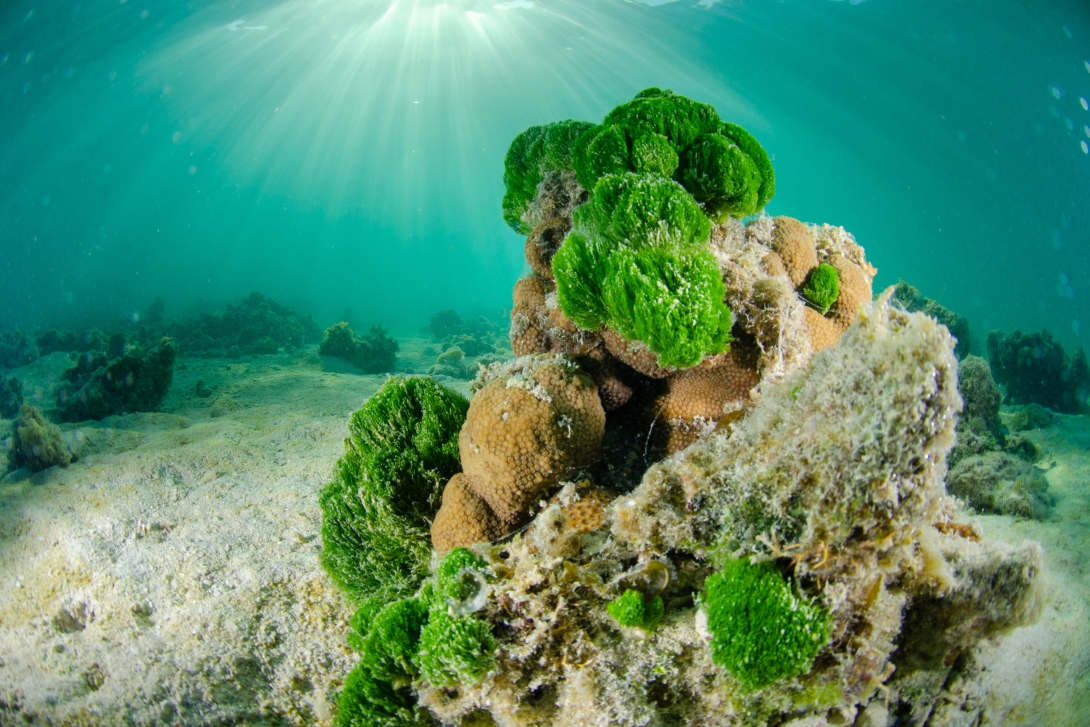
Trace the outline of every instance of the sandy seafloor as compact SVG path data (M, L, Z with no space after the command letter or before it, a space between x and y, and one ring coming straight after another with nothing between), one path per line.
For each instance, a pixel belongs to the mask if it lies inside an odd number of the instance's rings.
M361 375L309 348L295 353L239 359L181 359L172 388L159 413L128 415L61 427L81 455L73 465L33 474L18 469L0 479L0 724L176 724L303 725L331 723L337 692L355 659L343 640L351 608L319 567L321 515L316 496L342 451L349 416L386 378ZM950 687L970 705L984 703L985 725L1086 726L1090 715L1090 417L1058 416L1054 425L1027 435L1047 453L1040 464L1059 503L1047 523L976 515L986 536L1012 542L1033 539L1044 545L1044 591L1040 620L980 649L980 676ZM50 403L52 382L71 362L59 352L17 371L29 403ZM401 368L422 372L430 362L424 339L401 339ZM195 396L197 379L215 391L208 399ZM942 724L976 725L954 711ZM2 421L0 440L10 434L11 421ZM467 382L448 382L468 396ZM0 447L0 473L7 467Z

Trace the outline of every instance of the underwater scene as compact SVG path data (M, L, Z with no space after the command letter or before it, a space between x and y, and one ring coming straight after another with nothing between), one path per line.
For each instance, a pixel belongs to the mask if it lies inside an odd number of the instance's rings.
M1083 727L1090 724L1090 362L1090 7L1084 0L153 0L12 0L0 6L0 726L505 727Z

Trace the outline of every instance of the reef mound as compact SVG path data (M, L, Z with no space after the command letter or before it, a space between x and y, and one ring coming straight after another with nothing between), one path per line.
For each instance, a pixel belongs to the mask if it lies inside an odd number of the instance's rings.
M431 528L431 570L396 600L360 599L348 640L361 654L340 699L339 725L791 725L887 725L904 715L915 725L954 704L977 720L981 708L946 687L973 667L973 654L988 640L1035 621L1043 553L1037 544L1004 545L985 539L946 492L945 477L963 404L954 336L904 285L872 299L873 267L852 235L842 228L759 214L776 189L769 156L748 131L720 119L714 108L661 89L648 89L609 113L602 124L564 121L529 129L515 138L505 160L504 218L523 235L530 274L515 283L510 336L516 360L480 372L459 438L460 471L449 478ZM998 390L978 358L966 364L965 390L972 427L1001 442ZM350 492L371 489L362 476Z

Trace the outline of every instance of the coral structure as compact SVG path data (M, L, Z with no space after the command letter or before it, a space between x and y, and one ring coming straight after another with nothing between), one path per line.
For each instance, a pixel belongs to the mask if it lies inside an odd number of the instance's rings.
M980 511L1033 519L1047 519L1054 500L1049 493L1047 480L1039 470L1022 459L1001 451L986 451L960 459L952 468L947 479L947 486L950 493L962 499L970 506Z
M1013 432L1018 432L1046 428L1052 425L1055 418L1050 410L1038 404L1032 403L1024 406L1011 407L1007 419L1008 429Z
M1048 331L1023 335L1019 330L1012 333L992 331L987 336L986 345L992 370L998 383L1006 388L1006 402L1016 404L1035 403L1053 410L1065 413L1087 412L1090 393L1090 369L1085 352L1081 349L1071 358Z
M641 455L634 446L614 454L647 462L679 450L735 419L761 378L777 379L804 364L815 351L834 345L861 305L869 301L874 270L851 234L830 225L809 226L791 218L758 217L747 226L732 218L705 233L707 209L696 204L687 190L652 169L640 167L638 175L625 165L595 179L594 194L570 215L546 219L531 231L524 250L533 272L515 284L510 333L514 354L563 353L572 356L597 385L606 412L625 410L611 421L629 433L613 439L626 440L639 428L650 431ZM658 109L691 102L652 90L646 97L674 99L646 106ZM810 282L812 296L822 298L823 314L806 301L803 289ZM612 464L610 479L623 469L639 477L638 468ZM722 352L729 338L737 338L730 352ZM687 132L676 129L665 134L682 138ZM675 267L668 250L685 263ZM699 105L690 107L698 117L706 111ZM586 157L574 156L577 169ZM838 281L834 298L831 279Z
M91 351L105 351L107 339L98 329L91 329L82 333L78 333L67 330L49 329L37 336L37 345L43 357L57 351L85 353Z
M160 332L156 327L151 327L150 336L166 334L178 341L180 353L185 356L219 357L235 355L275 353L280 346L289 350L322 340L321 330L309 316L300 316L292 309L255 292L236 305L228 303L223 313L203 313L193 319L173 322ZM138 335L137 340L142 342L145 337Z
M964 409L957 425L957 442L949 457L950 466L954 467L965 457L1001 451L1007 443L1005 432L999 417L1002 395L991 374L990 368L985 360L969 354L959 362L959 390L964 403Z
M459 314L454 309L445 309L434 314L430 320L429 327L437 342L448 336L462 332L464 326L464 322Z
M462 472L449 477L431 527L433 551L448 554L418 590L401 589L403 624L368 648L384 612L365 602L351 622L350 642L364 652L341 697L342 724L551 725L851 725L860 714L926 712L978 643L1034 618L1039 547L999 548L962 521L943 484L961 402L953 337L933 319L891 303L892 289L872 302L873 267L847 231L783 217L732 218L761 208L773 191L772 169L758 143L706 105L651 88L575 138L572 122L527 130L507 155L505 218L528 237L524 253L533 272L516 283L509 336L518 359L481 370L458 441ZM996 423L986 383L971 360L965 386L973 421ZM940 636L923 627L930 621L946 627Z
M453 476L444 487L441 506L436 514L430 530L431 538L434 549L441 553L446 552L459 545L471 545L477 543L490 542L499 538L504 534L505 530L501 522L491 509L487 502L470 490L463 475L459 473Z
M39 351L34 339L21 331L16 330L0 331L0 369L12 369L32 363L39 358Z
M470 379L475 372L466 364L465 353L459 346L452 346L437 356L435 364L429 368L427 373L432 376L445 376L456 379Z
M344 456L338 461L333 481L322 489L319 499L323 514L321 563L334 580L356 602L372 597L390 598L403 596L414 591L426 574L430 556L427 525L439 508L442 484L459 470L457 438L469 404L459 395L426 378L390 378L351 418Z
M863 250L844 229L827 225L809 226L789 217L761 217L746 226L733 220L712 231L711 246L719 264L727 290L727 301L737 317L737 324L754 342L759 351L758 369L763 377L777 379L804 364L813 353L834 345L853 320L859 307L871 299L871 283L876 271L866 260ZM837 279L837 296L825 315L805 304L803 291L810 274L822 265L835 269Z
M110 336L107 343L106 352L107 359L111 361L123 357L127 349L127 343L125 335L119 331Z
M163 338L157 345L144 353L135 349L110 362L105 355L86 354L81 356L76 366L64 372L63 379L56 392L59 416L65 421L99 420L111 415L155 410L164 399L173 380L173 368L178 349L171 339Z
M962 358L970 353L970 332L968 319L961 315L946 308L934 300L923 296L915 287L902 280L896 286L894 296L908 311L921 312L933 317L948 328L957 341L955 351L958 357Z
M74 458L64 441L58 427L47 420L37 407L22 405L15 425L14 436L14 460L16 465L24 466L35 472L57 465L64 467L68 465Z
M993 378L988 363L982 358L970 355L962 359L959 364L959 390L964 403L962 419L973 423L973 428L986 430L992 434L1001 446L1004 440L999 414L1002 395Z
M492 627L475 627L493 639L471 654L488 653L488 665L452 681L450 672L418 677L410 687L418 705L444 724L496 723L513 725L780 724L789 719L850 723L859 704L887 686L895 708L902 692L909 700L921 675L948 675L955 655L1032 617L1039 555L1035 546L1000 550L951 520L956 514L943 495L944 458L951 445L959 400L952 338L929 318L891 308L887 295L857 321L836 348L823 352L784 381L770 385L739 422L652 468L634 493L619 496L610 509L612 528L585 531L574 528L565 509L579 500L579 488L569 485L534 518L531 527L494 546L477 546L491 573L469 579L479 585L469 610ZM948 625L941 637L919 626L926 618ZM465 598L447 612L465 613Z
M458 523L448 509L447 497L435 520L444 527L433 531L434 546L472 545L480 540L452 541L446 533L492 532L493 523L477 514L482 501L507 532L523 523L532 513L531 508L563 480L595 462L600 455L605 419L595 384L567 358L556 356L523 357L490 367L472 401L458 441L463 473L461 484L481 502L460 495L451 499L449 508L458 508L472 518L464 524Z
M18 413L23 401L22 386L22 382L14 376L6 378L0 377L0 418L12 418Z
M373 325L366 335L358 338L346 322L340 322L326 329L324 338L319 347L319 353L343 359L351 363L365 373L372 374L391 372L395 369L398 345L381 326Z

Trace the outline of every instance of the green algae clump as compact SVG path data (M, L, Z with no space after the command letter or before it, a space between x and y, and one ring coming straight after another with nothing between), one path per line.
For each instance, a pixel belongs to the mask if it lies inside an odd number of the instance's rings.
M461 683L476 683L487 673L493 664L492 654L496 645L488 623L475 617L470 613L484 586L487 565L484 560L466 548L459 547L451 550L440 563L436 570L434 579L426 584L421 594L430 601L428 620L421 634L418 652L414 660L422 676L434 686L443 687Z
M351 418L344 456L338 461L333 481L322 489L319 499L323 514L321 563L336 583L357 603L373 596L389 600L412 594L425 578L430 557L429 522L437 511L444 483L460 470L457 439L469 405L464 398L427 378L390 378Z
M422 676L434 686L441 687L450 686L460 683L476 683L487 674L493 664L492 656L496 643L488 623L471 616L452 616L445 607L436 607L431 611L428 622L421 634L418 654L415 661Z
M339 700L338 727L363 727L369 724L390 727L430 723L416 705L413 684L421 677L437 687L479 682L493 666L492 654L496 645L489 623L468 612L485 579L487 566L483 559L464 548L455 548L439 563L433 575L424 582L417 595L380 606L377 598L367 599L351 620L349 644L361 652L360 662L347 678Z
M633 589L627 589L621 596L608 603L607 612L623 627L639 627L650 631L661 621L665 609L663 600L660 596L656 596L649 602L645 602L643 594Z
M718 223L728 218L749 216L762 210L775 193L775 178L770 159L760 143L740 125L723 122L714 107L665 90L650 87L610 112L601 125L591 127L582 133L575 145L573 159L576 176L582 186L590 190L604 176L629 172L654 174L677 181L701 204L704 214Z
M550 175L572 170L573 163L572 156L576 140L594 124L571 120L565 120L549 124L531 127L518 135L512 142L505 156L504 182L507 188L503 200L503 217L510 227L521 234L529 234L531 227L523 219L537 194L539 185Z
M662 177L629 173L604 177L598 182L589 201L574 211L574 229L553 259L558 305L581 328L592 330L607 326L629 339L645 342L658 356L660 365L682 367L694 366L707 355L724 352L730 340L731 313L724 302L725 288L718 266L706 243L711 225L691 196L678 184Z
M724 568L707 579L705 605L709 629L712 635L711 648L713 661L726 669L747 690L758 689L787 678L809 672L816 654L829 638L829 615L819 604L802 599L793 593L790 585L771 563L750 564L747 560L731 560Z
M812 270L804 282L800 294L824 316L839 297L839 274L834 267L826 263L822 263Z

